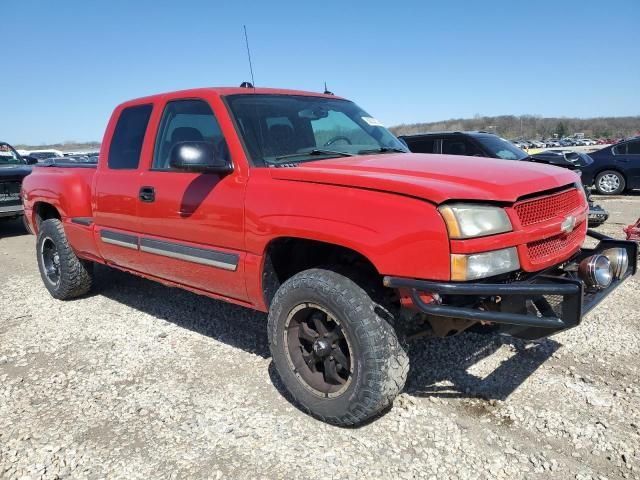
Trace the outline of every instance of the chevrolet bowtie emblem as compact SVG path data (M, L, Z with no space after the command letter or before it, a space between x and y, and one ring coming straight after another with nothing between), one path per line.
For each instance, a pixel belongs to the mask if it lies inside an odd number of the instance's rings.
M570 215L562 222L561 227L561 232L570 233L574 230L576 223L576 217Z

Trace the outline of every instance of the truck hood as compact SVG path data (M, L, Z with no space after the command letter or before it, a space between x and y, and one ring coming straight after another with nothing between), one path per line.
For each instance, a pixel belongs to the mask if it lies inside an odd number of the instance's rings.
M384 191L421 198L437 204L450 200L474 200L507 202L512 203L522 196L567 185L579 181L579 176L567 169L533 163L496 159L460 156L406 153L402 154L385 154L345 157L301 163L297 167L271 169L271 175L273 179L318 183Z

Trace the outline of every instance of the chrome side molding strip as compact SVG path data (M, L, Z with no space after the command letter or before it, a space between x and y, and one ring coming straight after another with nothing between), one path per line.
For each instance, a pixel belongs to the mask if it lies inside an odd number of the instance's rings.
M232 271L236 271L239 261L239 255L207 249L193 247L171 242L162 241L148 238L140 238L140 251L187 261Z
M100 230L100 237L102 242L120 246L123 247L138 250L138 237L108 230Z

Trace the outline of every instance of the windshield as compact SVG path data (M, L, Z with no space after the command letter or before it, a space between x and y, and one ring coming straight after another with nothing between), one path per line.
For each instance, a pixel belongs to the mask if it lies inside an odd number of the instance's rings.
M509 160L522 160L529 156L525 152L506 140L495 135L479 135L475 137L477 141L481 143L494 157Z
M227 97L230 110L237 123L239 131L254 165L259 166L274 166L350 155L395 152L408 152L407 148L374 118L353 103L346 100L307 96L250 94L248 95L234 95Z
M20 156L10 145L6 144L0 144L0 165L13 164L23 164L25 163Z

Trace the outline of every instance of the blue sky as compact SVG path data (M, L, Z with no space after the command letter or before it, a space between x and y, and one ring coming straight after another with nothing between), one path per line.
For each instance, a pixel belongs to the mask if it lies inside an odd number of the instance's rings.
M0 79L0 139L13 143L47 143L71 140L100 140L113 106L125 100L158 92L201 86L234 86L249 78L242 26L248 27L257 86L321 90L325 80L334 93L352 99L387 125L496 114L535 114L550 116L640 115L640 0L582 1L412 1L258 1L68 0L2 0L2 36L0 51L5 67Z

